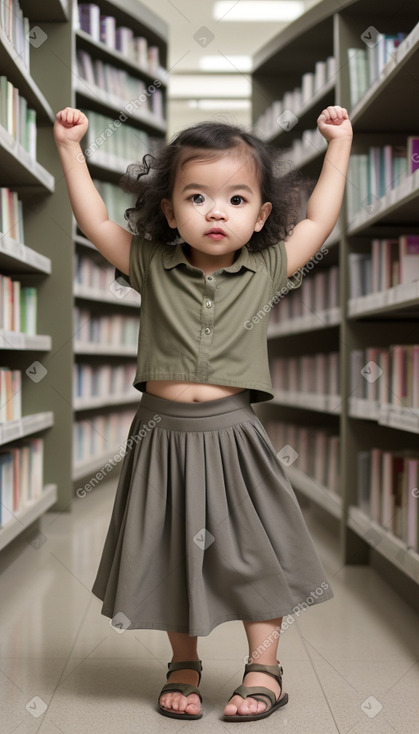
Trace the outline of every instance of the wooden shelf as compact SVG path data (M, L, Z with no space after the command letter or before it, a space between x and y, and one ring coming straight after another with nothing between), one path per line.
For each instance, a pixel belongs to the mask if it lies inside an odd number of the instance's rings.
M294 489L299 491L312 501L324 509L335 518L342 519L342 502L341 497L326 487L311 478L306 474L295 467L286 467L286 472Z
M138 308L141 304L141 295L133 289L127 289L126 295L122 298L116 297L114 293L109 289L105 291L84 286L76 283L73 288L74 296L81 299L113 304L115 306L121 306L133 308Z
M40 351L50 351L52 343L51 335L32 335L20 332L15 332L0 330L0 350L17 350Z
M54 505L57 499L57 485L53 484L49 484L44 487L41 497L29 503L11 520L4 525L0 530L0 551L19 535L36 520L40 517L50 508Z
M84 398L76 397L73 401L73 406L75 411L93 410L98 408L125 404L138 403L140 402L140 393L133 387L131 392L128 394L125 393L117 395L99 396Z
M411 549L407 548L406 544L385 528L368 518L358 507L350 506L348 512L348 526L356 533L360 536L379 553L385 557L394 564L404 573L419 584L419 555Z
M339 415L341 411L342 397L340 396L302 392L298 392L287 390L274 390L274 397L270 403L271 404L284 405L295 408L317 411Z
M110 450L92 457L87 460L74 463L72 477L74 482L79 480L89 475L94 474L103 468L105 464L109 463L113 456L121 451L121 443ZM122 458L121 461L117 463L122 464Z
M79 98L79 106L86 105L91 109L104 113L121 114L129 103L129 101L116 97L108 93L96 85L92 85L83 79L78 79L75 85L75 91ZM165 133L167 129L167 123L163 120L161 120L147 110L142 111L129 114L128 118L131 124L137 125L147 132L154 134L159 133Z
M373 401L361 398L350 397L349 402L349 413L350 417L365 419L375 421L381 425L415 434L419 434L419 408L412 408L401 406L394 406L390 404L381 404L377 401Z
M4 69L8 80L19 90L19 94L26 99L28 106L36 111L37 115L37 124L43 125L52 123L55 118L53 111L50 105L47 101L43 93L34 80L1 27L0 28L0 68Z
M6 234L0 234L0 268L16 272L37 272L47 274L51 274L51 260L47 258L37 251L10 237Z
M306 332L310 332L314 330L324 329L330 327L339 326L341 319L341 310L339 306L335 308L327 309L306 315L297 317L278 323L270 323L268 327L268 339L275 339L282 336L287 336L291 334Z
M54 425L54 416L52 412L47 411L31 415L24 416L20 419L6 422L0 425L0 444L3 445L20 438L28 436L51 427Z
M0 186L16 187L17 186L32 186L37 185L52 193L55 187L54 177L34 159L30 157L26 150L0 125Z
M401 317L405 318L409 313L415 318L419 310L419 281L414 281L410 283L396 286L380 292L370 294L353 299L349 299L348 304L348 318L356 318L373 315L377 316L381 315L385 317L390 315L394 317L395 312L400 312Z
M75 341L74 348L74 353L78 355L85 354L106 355L110 356L131 357L135 357L137 354L137 347L133 346L104 344L98 344L91 342L87 342Z
M155 81L159 81L163 90L167 82L167 76L164 69L160 69L158 74L154 75L147 70L143 68L117 50L112 49L108 47L103 43L95 41L92 36L80 29L77 29L76 36L77 47L93 54L95 58L99 58L113 66L121 68L144 79L145 82L151 84Z
M297 124L288 131L285 130L278 125L278 130L271 134L267 139L269 143L282 146L291 142L297 137L300 137L303 131L314 124L319 114L318 110L322 109L330 104L334 104L335 80L333 77L325 83L313 96L307 103L300 108L293 109L292 111L298 118ZM317 149L315 155L311 151L311 156L307 156L307 160L303 162L305 166L313 157L317 157L322 152ZM296 161L295 166L301 167L301 163Z
M31 21L57 22L61 23L69 20L69 2L72 0L43 0L34 5L33 0L19 0L24 16L29 17Z
M412 174L407 176L399 186L387 192L386 195L377 201L373 208L373 212L363 210L357 213L353 220L350 221L348 227L348 234L353 235L362 233L369 234L372 225L378 224L391 224L407 225L414 224L417 220L417 216L419 201L419 169Z
M412 31L396 50L392 59L386 64L379 77L370 87L368 91L350 112L350 117L358 132L387 132L392 129L409 134L416 128L419 121L419 110L417 105L411 105L407 115L400 115L398 109L400 99L410 100L416 98L419 79L419 22Z

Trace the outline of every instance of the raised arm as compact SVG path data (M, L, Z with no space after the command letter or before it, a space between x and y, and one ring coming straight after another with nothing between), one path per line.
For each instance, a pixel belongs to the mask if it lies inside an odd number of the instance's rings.
M64 173L72 209L79 227L85 235L111 264L118 268L122 273L129 274L129 257L132 234L116 223L109 220L107 210L104 202L93 183L80 146L80 141L86 132L88 125L87 117L79 110L68 107L57 113L54 128L54 135Z
M343 199L353 134L351 125L346 109L338 106L331 106L323 110L317 121L319 130L328 142L328 146L325 156L320 176L307 204L306 218L297 224L291 235L285 243L288 264L287 273L289 277L309 261L312 256L316 253L332 231L338 218Z

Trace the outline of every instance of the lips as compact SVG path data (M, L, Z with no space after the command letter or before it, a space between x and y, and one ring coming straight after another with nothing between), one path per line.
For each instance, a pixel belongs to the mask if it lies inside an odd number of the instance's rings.
M220 228L212 228L204 234L212 239L217 240L221 239L226 236L225 232Z

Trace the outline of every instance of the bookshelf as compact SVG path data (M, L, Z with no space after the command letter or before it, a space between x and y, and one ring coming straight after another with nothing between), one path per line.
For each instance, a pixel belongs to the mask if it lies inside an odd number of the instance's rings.
M82 143L92 177L100 189L110 216L124 226L123 211L130 203L126 196L115 198L117 185L128 164L136 157L140 159L151 148L163 140L166 132L165 108L167 48L167 27L146 8L133 0L109 2L98 0L101 15L111 17L112 37L101 40L96 17L74 14L73 21L75 47L73 61L75 106L83 110L89 119L89 132ZM121 419L122 428L109 443L110 455L118 452L126 439L128 428L123 417L131 412L132 418L141 396L132 386L133 375L128 371L136 365L140 296L133 291L121 293L113 288L114 270L79 231L73 223L74 252L80 278L75 280L73 290L74 306L81 314L90 314L90 319L114 319L116 325L137 322L137 333L131 335L128 343L113 343L111 338L97 340L77 333L74 340L74 368L78 367L78 377L81 388L85 373L94 385L99 365L106 372L99 394L74 395L73 404L76 433L103 419L108 422L107 430ZM94 455L77 459L75 452L72 470L73 483L101 471L108 457L101 449ZM132 35L129 47L118 48L117 30L120 26L125 34ZM119 382L112 382L118 365L126 370L123 393ZM105 139L100 138L102 131L113 132ZM98 279L98 269L104 268L106 272ZM115 131L115 121L121 122Z
M339 222L326 244L328 252L305 276L302 287L275 306L268 331L269 354L275 394L273 401L255 407L280 455L283 444L305 451L305 429L339 436L339 494L301 468L305 457L299 456L286 470L295 490L308 499L339 537L342 564L370 563L386 575L409 602L417 606L417 585L419 581L418 524L417 473L419 413L416 383L419 376L417 358L413 361L414 345L418 345L419 287L412 260L402 262L402 249L391 266L391 282L385 287L354 296L357 276L367 278L382 265L371 259L372 240L380 240L379 249L384 253L384 241L418 236L419 174L407 152L407 137L419 135L419 107L409 104L409 114L399 119L400 99L414 100L417 92L419 52L419 25L415 0L406 0L394 11L394 3L384 0L379 7L371 0L322 0L270 41L254 58L253 85L253 124L270 143L282 149L282 158L293 161L313 183L319 175L326 144L313 133L320 110L329 104L340 104L348 109L354 130L353 156L363 156L367 178L356 179L351 169ZM280 384L293 370L301 377L302 358L339 351L339 395L325 395L324 390L300 391L291 383ZM315 71L317 61L335 57L334 73L301 105L305 74ZM315 275L339 268L335 300L318 301L313 296ZM381 372L376 386L366 384L367 374L356 361L354 354L366 364L374 358ZM398 471L393 486L377 468L385 466ZM376 196L374 186L380 170L386 183ZM355 211L349 188L362 190ZM381 506L372 513L372 492L378 493ZM402 344L409 355L396 362L396 353ZM275 371L285 357L292 367ZM373 472L368 463L375 453L377 463ZM381 161L388 155L382 169L375 163L374 154ZM387 147L387 153L371 152L373 147ZM361 508L360 484L366 493ZM384 518L383 506L390 507L389 517ZM363 466L368 467L365 482L361 475ZM376 475L382 477L381 482L369 483ZM406 279L398 282L403 267Z
M0 529L0 550L23 533L57 502L59 481L52 455L52 446L59 436L60 422L50 398L54 376L49 364L53 351L56 332L47 295L54 276L55 262L48 251L54 235L49 216L44 216L42 231L35 222L38 213L48 207L49 200L55 196L56 172L51 155L45 155L44 141L51 132L54 116L49 95L49 82L38 77L36 39L27 37L30 28L38 26L38 11L28 2L23 10L26 20L20 20L14 12L8 15L6 5L2 3L0 30L0 72L2 76L0 140L0 186L2 190L2 209L0 239L0 271L2 278L2 328L0 332L1 367L20 375L19 382L9 386L2 380L2 407L3 421L0 426L2 523ZM51 0L44 6L44 19L59 28L68 18L64 6L57 0ZM21 296L23 288L34 291L30 312L19 300L19 292L14 289L18 284ZM11 402L15 406L17 398L19 417L7 415ZM6 312L10 316L13 303L13 322L6 326ZM29 461L35 460L35 445L38 451L38 463L30 468ZM29 327L28 317L35 323L36 330ZM12 203L12 195L16 196L17 210ZM13 283L13 296L6 281ZM65 74L61 82L65 88Z
M19 282L22 288L35 288L37 300L37 333L0 329L0 366L21 372L22 416L0 423L0 452L12 451L41 436L43 440L43 496L25 504L0 529L0 550L4 550L12 541L31 532L44 512L70 510L76 495L76 483L95 474L123 447L140 395L131 385L130 370L134 370L141 298L136 294L113 287L114 271L96 249L75 227L52 131L56 111L71 104L100 116L98 134L117 119L121 124L110 139L103 142L88 159L93 178L101 185L110 216L124 224L123 211L131 203L126 198L112 196L128 163L144 154L146 146L158 146L166 134L167 25L137 0L97 0L101 15L115 17L115 26L131 30L134 37L142 37L141 52L152 50L142 65L127 56L127 48L119 51L79 27L78 2L45 0L41 3L19 0L24 19L22 28L17 28L15 17L0 24L0 72L11 84L1 90L15 88L36 121L31 130L32 139L21 137L21 127L9 128L10 118L0 119L0 187L17 193L20 208L16 228L23 222L24 238L15 236L12 221L7 231L0 231L0 275ZM107 65L110 78L123 72L138 93L138 100L116 95L80 77L77 61L79 50L89 54L93 66L96 61ZM75 395L76 367L96 376L97 384L91 394ZM77 461L82 425L97 451ZM92 330L85 338L76 332L76 308L88 314ZM76 276L80 258L84 258L82 272L91 276L92 281L78 282ZM121 340L113 338L120 325ZM124 131L131 132L122 147ZM145 98L139 96L144 85Z

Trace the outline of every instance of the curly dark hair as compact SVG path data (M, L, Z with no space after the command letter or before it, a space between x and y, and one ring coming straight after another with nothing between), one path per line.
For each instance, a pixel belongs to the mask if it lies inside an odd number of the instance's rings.
M289 162L284 163L279 160L281 150L265 143L239 126L215 122L202 122L183 130L168 144L164 146L154 155L146 154L140 163L130 164L120 183L122 190L137 195L135 206L127 209L124 215L132 232L143 235L146 239L157 240L167 244L173 242L180 233L169 226L160 205L162 200L171 198L178 168L193 159L205 160L220 156L220 152L244 146L253 157L260 183L262 203L266 201L272 202L272 210L260 232L254 232L246 246L251 251L255 252L276 244L290 235L300 217L302 192L305 187L301 172Z

